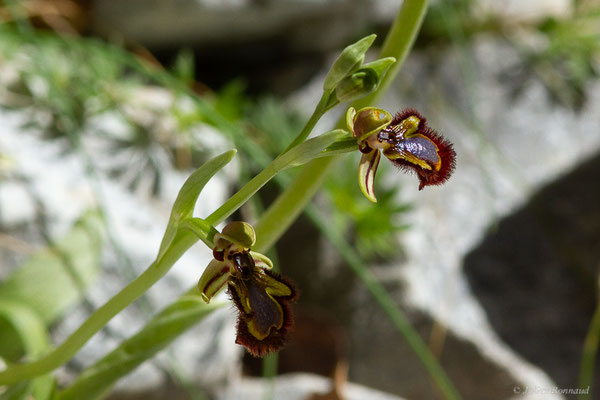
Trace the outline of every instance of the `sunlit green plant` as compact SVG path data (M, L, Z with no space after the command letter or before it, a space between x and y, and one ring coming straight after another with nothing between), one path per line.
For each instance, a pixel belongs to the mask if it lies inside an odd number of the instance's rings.
M249 348L252 353L259 355L278 349L286 342L283 337L264 346L260 343L274 333L286 336L290 318L289 305L296 297L293 285L286 279L269 272L271 263L262 253L268 250L307 205L340 154L356 151L364 138L357 136L355 126L350 123L350 131L340 127L308 139L320 117L341 102L351 101L358 110L364 109L360 99L368 104L375 101L373 94L385 88L400 66L395 59L403 61L413 42L427 7L427 0L405 0L384 46L380 59L364 64L364 56L376 37L371 35L347 47L336 61L325 78L322 95L311 117L288 147L221 206L206 218L194 217L193 212L196 201L205 184L235 156L235 150L228 151L206 162L187 179L174 203L166 230L155 260L145 271L95 312L59 346L34 360L10 366L0 373L0 385L22 385L25 394L29 389L22 383L48 373L66 362L97 332L112 318L157 282L186 251L199 240L213 250L214 258L199 283L201 293L194 287L151 320L146 327L86 370L66 389L59 391L55 388L52 395L62 399L77 399L94 398L105 393L115 381L163 348L180 334L223 303L206 304L220 288L228 286L240 313L238 342ZM243 205L262 187L282 171L305 164L303 168L271 206L263 214L253 229L243 223L229 224L220 234L215 228ZM422 359L441 391L449 398L459 397L441 368L398 311L393 311L386 293L366 271L355 269ZM258 318L255 313L260 306L269 315L266 320Z

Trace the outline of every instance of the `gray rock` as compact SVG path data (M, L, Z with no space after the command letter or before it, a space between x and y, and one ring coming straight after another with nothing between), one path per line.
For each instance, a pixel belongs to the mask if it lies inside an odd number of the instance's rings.
M598 277L600 273L600 243L598 235L600 229L600 154L583 163L560 179L537 191L527 204L502 220L465 259L464 270L474 295L483 307L494 330L504 342L530 362L540 367L549 374L559 388L577 388L583 343L596 305ZM595 388L600 382L600 376L596 374Z
M246 378L234 383L220 392L216 399L221 400L231 400L242 399L247 400L264 399L271 389L272 399L279 400L306 400L312 395L316 393L323 394L331 391L331 383L329 379L317 375L307 374L289 374L280 376L274 379L272 387L270 387L270 382L263 379L252 379ZM343 394L345 400L401 400L401 398L393 395L352 383L348 383L344 385Z

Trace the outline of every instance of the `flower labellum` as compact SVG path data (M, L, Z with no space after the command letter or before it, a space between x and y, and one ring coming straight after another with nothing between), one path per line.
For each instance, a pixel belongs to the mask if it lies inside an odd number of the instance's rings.
M391 161L402 169L415 171L420 181L419 191L426 186L442 184L448 180L454 169L455 165L456 154L451 143L439 135L432 129L427 126L425 118L414 109L407 109L397 114L392 118L390 114L383 110L372 107L368 107L357 111L351 108L347 112L346 121L349 128L357 139L359 149L363 154L359 167L359 184L363 193L370 201L377 202L373 190L374 178L380 159L380 151Z
M293 284L286 278L272 271L272 263L266 256L249 250L255 241L254 230L250 225L243 222L232 222L223 229L221 234L215 235L213 254L215 259L208 265L198 284L204 300L208 303L213 296L227 284L228 292L239 312L236 343L244 346L254 356L261 357L273 351L277 351L286 344L293 326L293 319L291 304L297 300L298 294Z

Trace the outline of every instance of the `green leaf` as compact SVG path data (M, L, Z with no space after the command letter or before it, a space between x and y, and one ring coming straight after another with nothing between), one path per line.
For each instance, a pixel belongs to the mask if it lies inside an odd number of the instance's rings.
M194 79L195 64L193 51L188 48L180 51L177 55L174 65L173 70L173 74L178 78L186 85L190 85L193 83Z
M159 249L158 258L162 257L173 240L177 231L177 226L180 221L192 217L194 208L199 195L203 188L213 176L232 160L237 151L233 149L211 159L204 164L194 172L190 176L183 185L173 205L168 225Z
M45 325L43 320L32 308L21 302L6 299L0 300L0 320L2 320L4 330L11 329L18 339L18 343L13 343L21 348L24 354L29 357L36 357L48 349L50 345ZM46 400L50 398L55 384L55 380L53 376L48 374L36 378L30 381L21 382L12 386L4 393L0 397L1 400L10 399L24 399L32 396L37 400Z
M199 295L186 294L154 317L144 329L130 338L124 341L114 350L90 367L84 370L71 386L67 387L59 396L59 400L77 400L94 399L103 394L120 378L131 372L142 363L152 357L167 346L183 332L200 321L213 311L226 303L214 303L206 305Z
M321 152L333 143L348 136L348 132L343 129L336 129L308 140L297 146L285 153L277 159L278 165L282 164L283 169L301 165L318 157Z
M340 81L350 74L358 69L362 64L364 60L365 54L376 38L375 33L362 39L351 45L347 46L336 60L325 78L323 88L325 92L333 90Z
M358 149L357 141L355 137L351 136L347 136L337 140L330 145L317 156L318 157L331 156L336 155L343 154L354 151Z

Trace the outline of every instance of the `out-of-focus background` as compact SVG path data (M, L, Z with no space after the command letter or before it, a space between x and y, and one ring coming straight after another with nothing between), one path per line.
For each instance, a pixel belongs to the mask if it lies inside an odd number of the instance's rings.
M289 144L317 103L325 74L342 47L372 32L380 35L368 57L373 58L402 2L393 0L3 0L0 13L0 300L23 301L41 315L54 343L60 343L94 310L146 268L155 256L175 195L188 174L213 155L234 147L239 149L235 162L209 183L198 203L195 215L206 216ZM362 197L357 184L358 153L345 156L313 202L328 225L356 251L356 259L374 273L430 347L464 399L570 399L563 389L578 389L584 344L599 299L600 245L600 4L594 0L432 0L414 49L380 105L392 113L413 106L428 118L429 124L454 143L458 155L456 171L447 184L418 191L417 177L404 174L382 161L377 178L377 205ZM236 312L231 306L219 310L115 385L109 399L308 399L331 390L334 375L346 399L433 399L441 397L413 351L322 231L307 216L301 216L270 255L301 290L293 342L279 354L275 383L263 379L263 365L234 343ZM67 385L84 368L142 327L149 318L197 281L212 253L198 244L145 296L120 314L57 373L60 385ZM234 217L254 222L281 189L271 183ZM19 358L18 350L9 347L11 330L0 320L0 348L4 361ZM342 104L318 123L315 133L328 131L345 108ZM594 398L600 399L600 374L595 373ZM592 339L585 354L594 357Z

